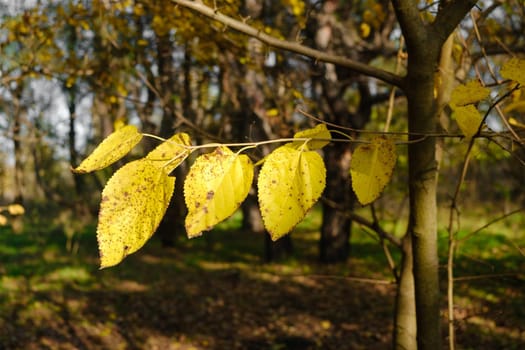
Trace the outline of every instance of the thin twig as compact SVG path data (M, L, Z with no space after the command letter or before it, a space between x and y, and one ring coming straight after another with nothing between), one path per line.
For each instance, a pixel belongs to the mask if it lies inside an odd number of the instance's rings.
M378 284L384 284L391 285L396 283L395 281L366 278L358 277L346 276L342 276L324 275L316 274L314 275L307 275L304 277L323 279L339 279L344 280L361 283ZM291 277L302 277L299 275L291 275Z
M462 243L466 241L476 234L494 224L520 212L525 211L525 207L521 207L503 215L496 218L488 222L477 229L469 233L460 239L458 239L458 243Z
M377 234L380 238L384 238L396 247L401 248L401 240L395 236L385 231L380 225L370 221L352 211L345 210L342 206L335 202L324 197L321 197L321 201L329 206L334 209L338 210L346 217L364 226L369 228Z
M391 90L389 96L388 108L384 130L384 132L388 132L389 130L393 114L395 98L396 90L395 85ZM396 74L399 74L399 72L403 55L404 38L402 36L399 41L399 47L397 55L395 71Z
M453 278L455 282L460 282L477 280L494 278L513 277L519 277L519 273L503 273L499 274L489 274L470 276L465 276Z

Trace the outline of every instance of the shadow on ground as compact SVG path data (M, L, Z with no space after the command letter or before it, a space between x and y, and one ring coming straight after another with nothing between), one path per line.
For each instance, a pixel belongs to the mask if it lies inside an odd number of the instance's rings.
M77 254L71 256L65 249L65 240L60 232L26 235L2 231L0 238L0 349L291 349L385 349L390 347L395 286L388 283L388 275L366 270L365 253L372 257L379 248L367 243L352 245L356 256L347 265L319 266L315 258L315 242L298 235L294 239L298 256L282 263L261 264L263 237L235 231L209 233L207 238L189 241L181 240L175 248L164 249L152 240L143 250L129 257L120 266L99 271L93 229L79 236L80 248ZM484 348L518 348L523 336L523 306L516 308L511 299L523 302L523 286L514 280L500 286L507 294L508 304L486 303L465 306L465 317L457 324L462 348L477 348L482 340ZM365 283L344 277L349 275L380 279L378 283ZM495 322L489 329L484 323L488 320Z

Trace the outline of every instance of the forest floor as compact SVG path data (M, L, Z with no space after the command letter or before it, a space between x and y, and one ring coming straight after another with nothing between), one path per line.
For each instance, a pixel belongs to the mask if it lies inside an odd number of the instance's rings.
M117 267L99 270L94 228L90 227L74 237L75 254L68 251L65 235L58 229L27 228L21 233L14 233L7 228L0 228L0 349L160 349L229 349L390 349L395 286L380 245L364 232L357 229L352 239L352 256L348 263L327 266L316 263L318 233L308 228L316 226L308 221L293 232L294 256L281 262L265 264L261 258L264 254L264 237L251 233L243 233L227 225L191 241L181 238L174 248L163 248L155 238L140 251L127 258ZM456 268L456 333L458 349L523 349L525 344L525 257L519 253L525 245L523 223L519 221L516 236L484 231L469 240L458 254ZM446 300L443 296L443 333L446 334ZM443 233L441 258L444 265L446 241ZM442 290L446 290L446 270L442 268Z

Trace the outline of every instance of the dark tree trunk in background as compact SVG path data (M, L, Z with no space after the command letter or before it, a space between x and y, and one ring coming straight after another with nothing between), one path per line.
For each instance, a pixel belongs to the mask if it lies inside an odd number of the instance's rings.
M70 166L75 169L78 165L78 160L79 156L76 147L76 141L77 137L76 130L76 121L77 99L78 86L75 81L73 85L63 84L62 88L67 99L67 103L69 114L69 122L68 143L70 162ZM76 57L76 49L78 40L75 28L70 25L66 25L66 44L70 53ZM72 173L75 187L75 192L77 196L80 196L83 190L85 177L79 174Z
M78 163L78 153L75 146L76 144L76 127L75 129L76 121L76 86L72 86L71 88L67 88L66 94L68 98L69 122L68 146L69 148L70 164L72 168L77 167ZM76 195L80 196L82 193L84 185L84 178L81 174L72 173L73 178L74 182Z
M325 200L323 204L323 217L319 247L319 257L321 262L332 263L346 261L349 256L350 248L351 221L345 213L353 209L355 198L349 176L349 168L351 157L351 145L347 143L336 143L326 147L323 151L327 172L327 183L323 196ZM367 78L361 78L350 70L330 64L320 64L316 62L312 67L313 72L318 71L313 76L314 93L321 113L320 117L333 124L330 128L337 129L334 125L359 129L363 127L369 119L371 104ZM348 46L356 41L357 36L353 27L345 26L346 31L342 31L335 23L339 22L339 12L348 10L352 5L348 3L328 1L323 1L321 9L307 30L311 39L317 48L335 54L347 56L357 61L366 61L358 49ZM357 109L351 112L347 101L345 97L348 90L358 88L360 95L360 104ZM341 138L340 134L334 134L333 138ZM349 130L339 129L344 133L349 134Z
M242 225L242 230L251 232L256 233L265 233L265 230L261 215L259 208L256 194L253 188L241 206L242 214L243 212Z
M352 209L353 203L353 195L349 179L348 170L350 158L350 151L348 144L336 143L329 146L324 149L324 158L327 169L327 181L326 188L323 195L330 203L323 203L323 209L320 244L320 258L321 262L329 263L345 261L348 257L350 252L350 238L351 222L344 212ZM332 204L337 204L340 208L334 208Z
M290 234L284 236L276 241L272 241L269 233L265 230L256 195L258 189L254 186L251 192L241 206L243 214L242 229L248 231L255 233L260 233L265 235L265 246L264 261L269 262L281 260L291 256L293 253L293 246ZM251 137L256 137L256 139L267 139L268 137L264 130L269 130L269 128L264 128L261 119L249 111L245 111L244 118L240 119L242 125L242 129L251 134ZM266 147L261 147L263 157L269 154L271 150ZM245 116L253 116L253 118Z
M23 203L23 175L23 154L21 142L22 108L21 103L23 87L20 84L13 93L14 94L13 103L14 108L13 117L13 136L14 158L14 203Z
M176 111L175 97L178 93L177 89L178 85L176 78L176 69L173 57L173 43L169 35L156 37L157 51L161 98L161 104L163 108L163 115L160 128L159 136L165 138L169 138L175 133ZM185 235L184 221L186 214L186 207L184 202L183 189L183 183L187 170L185 164L182 164L174 170L173 174L176 178L174 192L170 203L166 213L157 230L156 234L160 239L164 246L173 246L177 236Z
M322 220L319 256L321 262L330 263L343 262L348 259L350 252L350 239L352 222L345 213L353 210L354 204L356 199L352 189L349 171L351 156L351 145L347 143L334 143L324 149L324 158L327 169L327 183L323 196L326 200L323 204L323 220ZM357 129L363 128L370 118L371 106L371 99L367 81L357 83L360 96L360 103L356 112L352 114L348 111L348 107L343 97L346 90L345 84L338 86L329 82L323 83L323 96L328 109L324 119L331 123L345 127L351 127ZM340 131L349 134L348 130L341 129ZM341 137L335 133L334 138Z
M265 101L267 97L263 90L267 82L268 77L263 70L265 58L265 51L257 40L250 38L248 44L251 60L259 66L262 70L247 69L243 66L240 67L242 81L236 86L237 95L240 102L238 120L241 126L238 130L242 132L235 138L240 141L246 141L246 136L251 141L258 141L278 138L277 137L266 117L266 108ZM292 255L293 249L292 239L290 234L286 235L275 242L271 240L269 233L264 230L265 240L265 252L264 257L266 262L269 262L284 259ZM263 222L258 208L254 208L257 204L255 200L243 203L243 213L250 216L244 220L243 225L247 225L254 229L263 228ZM252 18L262 19L261 16L270 15L264 11L264 1L257 0L245 2L245 13ZM264 157L270 153L272 149L265 147L260 147L263 153L258 155ZM257 220L248 224L247 220Z
M293 245L291 237L291 234L287 234L276 241L272 241L270 236L267 232L265 235L265 261L267 262L280 261L290 257L293 253Z

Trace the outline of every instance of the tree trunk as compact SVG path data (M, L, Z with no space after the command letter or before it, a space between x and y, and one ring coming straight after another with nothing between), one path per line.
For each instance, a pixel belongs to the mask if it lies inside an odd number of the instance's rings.
M343 262L348 259L350 252L350 241L352 221L345 213L352 210L356 199L352 189L349 171L351 158L351 145L346 143L335 143L324 149L324 158L327 170L327 182L323 196L329 201L323 205L323 219L321 228L320 251L320 261L326 263ZM360 103L356 112L350 115L348 108L343 96L346 90L346 84L323 83L323 98L328 108L325 119L329 122L336 125L358 129L362 129L370 119L372 102L367 80L358 82L358 88L360 96ZM337 203L339 207L335 209L331 203ZM344 76L349 73L340 70ZM348 133L347 129L340 132ZM358 136L353 133L353 137Z
M242 204L241 209L243 214L242 221L242 230L247 231L253 233L264 233L265 230L257 200L257 196L253 187L250 193Z
M78 153L76 149L76 120L76 84L70 88L65 88L65 92L68 99L69 121L69 127L68 142L70 161L70 165L72 168L76 168L78 164ZM83 190L84 183L84 177L79 174L73 173L72 175L73 177L76 195L80 196Z
M13 135L14 157L14 203L23 203L23 190L24 186L23 182L24 170L23 152L21 142L22 109L21 102L23 88L20 84L13 93L14 94L13 99L14 108L13 117Z
M407 95L410 139L414 142L409 144L408 150L409 168L409 185L410 207L409 232L412 238L416 310L417 320L417 341L419 350L441 348L440 299L438 271L439 266L437 240L437 207L436 200L437 178L436 145L435 138L429 137L422 140L418 135L435 133L436 126L438 122L435 112L434 87L434 71L439 55L439 47L428 42L422 42L418 51L409 52L407 83L405 91Z
M289 257L293 254L293 243L291 238L291 234L287 234L276 241L272 241L270 236L267 232L265 235L265 262L281 261Z
M174 97L177 93L177 82L175 76L175 63L173 59L173 43L168 35L156 37L159 77L162 96L161 104L163 108L163 116L161 122L159 135L167 139L173 135L176 118ZM181 235L185 235L184 221L186 210L183 193L183 183L186 173L186 169L185 164L181 164L173 171L176 178L174 192L166 213L157 230L157 234L164 246L173 246L175 243L175 237Z
M323 203L323 211L319 251L320 255L320 261L326 263L343 262L348 258L350 251L350 241L351 222L345 212L352 210L353 198L353 194L349 179L349 173L350 151L348 144L342 143L337 143L325 148L324 153L324 158L327 170L327 184L323 195L330 203ZM333 208L332 202L342 205L340 208Z
M415 293L414 286L412 250L412 243L410 234L406 234L402 241L402 252L403 256L401 266L401 271L396 298L393 341L393 346L395 350L417 349L417 337L416 312L414 298Z
M439 281L438 271L439 267L437 239L437 205L436 201L438 166L436 158L436 137L421 138L421 135L434 134L439 121L435 96L436 79L442 47L446 40L466 14L476 4L474 0L441 1L433 23L426 23L422 19L416 2L409 0L393 0L392 4L405 39L408 56L407 74L401 86L407 96L409 141L408 152L410 213L408 231L412 239L413 265L417 325L417 344L419 350L441 350L441 327Z

